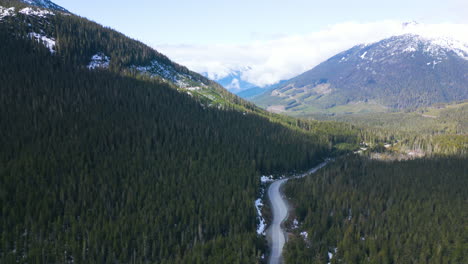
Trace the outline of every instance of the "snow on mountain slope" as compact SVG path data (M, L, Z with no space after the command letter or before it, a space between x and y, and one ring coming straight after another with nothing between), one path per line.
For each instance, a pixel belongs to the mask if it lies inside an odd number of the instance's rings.
M183 74L176 70L173 66L160 62L157 60L153 60L149 65L139 66L135 65L131 67L136 70L142 74L146 74L152 77L158 76L164 79L173 83L182 88L186 88L190 86L190 82L192 81L192 77L188 74Z
M410 54L420 52L435 59L442 60L447 58L450 54L454 54L463 59L468 60L468 44L447 37L429 38L413 34L404 34L406 35L395 36L385 40L369 44L363 44L355 46L362 48L364 52L359 57L363 60L373 61L375 56L380 61L390 60L392 56L404 54ZM346 61L346 57L342 57L342 61Z
M15 16L15 9L14 7L6 8L7 7L0 6L0 20L1 20L6 17L11 16Z
M54 16L55 15L52 11L44 9L27 7L20 9L17 13L14 7L5 8L7 7L0 6L0 22L4 22L5 19L10 18L14 18L18 15L23 16L30 16L35 17L40 20L46 19L50 16ZM51 53L55 53L56 40L52 37L45 34L43 30L41 30L41 33L33 32L29 32L27 35L28 38L33 39L42 44L49 49Z
M37 33L33 32L28 34L28 36L32 39L34 39L48 48L52 54L56 52L55 51L56 42L54 38L51 38L44 35Z
M35 6L44 8L51 9L63 12L69 12L66 9L48 0L21 0L22 2Z
M28 7L23 9L22 9L18 12L26 15L30 15L44 18L44 17L56 15L54 13L48 10L42 9L32 8Z
M99 68L106 69L109 67L110 61L110 57L106 56L104 53L100 52L92 56L91 60L88 66L87 65L88 69L95 69Z
M412 33L394 36L372 43L357 45L332 57L306 72L287 81L273 90L253 99L264 108L281 109L289 113L299 115L306 115L312 113L336 114L341 112L348 113L384 111L391 109L405 109L426 106L436 103L443 103L468 99L468 44L448 37L424 36Z

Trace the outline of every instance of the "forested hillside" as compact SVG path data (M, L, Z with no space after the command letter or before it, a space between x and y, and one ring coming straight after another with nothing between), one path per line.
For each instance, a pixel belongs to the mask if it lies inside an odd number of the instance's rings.
M358 131L351 126L331 123L303 122L294 119L269 116L274 122L250 109L251 105L233 96L221 109L209 106L183 90L174 89L173 84L159 78L149 78L111 69L137 62L144 63L149 57L131 52L140 44L113 37L116 33L73 16L57 14L51 18L60 23L39 23L42 19L18 15L0 22L0 182L0 263L258 263L265 251L263 238L256 236L256 214L254 202L258 194L260 174L307 169L341 148L334 147L340 143L353 147L358 141ZM112 53L119 63L110 62L110 69L88 69L85 59L93 53L86 47L100 44L92 39L108 39L105 45L93 49ZM28 24L49 30L57 42L54 52L42 42L28 36ZM0 1L4 6L14 1Z
M348 115L310 115L307 117L319 120L331 120L341 122L346 122L365 127L379 128L396 133L407 132L413 133L436 134L468 134L468 102L459 102L461 103L442 104L438 104L428 107L418 109L415 111L405 111L389 113L375 113Z
M6 28L12 31L15 36L34 39L48 47L53 54L60 56L65 63L69 65L97 70L106 70L129 76L147 79L157 79L167 83L176 89L188 91L195 97L199 97L206 105L210 104L221 107L236 105L249 109L256 108L253 104L247 102L228 92L218 84L172 61L163 54L139 41L130 38L116 31L75 15L54 10L48 10L36 7L31 7L20 1L8 0L0 0L0 6L6 9L13 8L0 18L0 22Z
M467 200L468 170L466 158L450 156L419 159L402 162L384 162L356 156L342 158L325 168L317 174L302 179L289 181L286 185L285 192L295 206L295 214L300 226L291 232L295 234L286 246L285 258L287 263L464 263L468 262L468 228L466 220L468 216Z

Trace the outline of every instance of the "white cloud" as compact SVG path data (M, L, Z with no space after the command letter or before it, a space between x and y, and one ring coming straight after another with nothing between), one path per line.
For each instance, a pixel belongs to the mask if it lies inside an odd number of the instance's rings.
M411 24L404 27L401 21L392 21L388 20L371 23L365 23L347 22L329 26L322 30L303 35L293 35L271 40L256 41L245 45L211 45L203 46L181 45L176 46L170 45L156 48L177 62L197 72L207 72L212 79L218 79L228 75L231 70L245 69L246 65L251 67L247 70L243 70L241 78L245 81L261 86L273 84L279 81L291 78L312 68L328 58L357 44L375 42L390 36L408 33L413 33L428 37L450 37L468 43L468 24Z

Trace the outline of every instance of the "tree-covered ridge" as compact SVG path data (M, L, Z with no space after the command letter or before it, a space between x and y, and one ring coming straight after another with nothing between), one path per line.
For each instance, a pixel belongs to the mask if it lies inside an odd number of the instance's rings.
M285 193L296 207L295 212L300 223L299 232L308 232L307 240L297 234L287 243L285 255L286 263L330 263L329 252L333 254L332 263L468 263L468 227L466 221L468 214L467 206L468 196L466 189L468 185L466 157L451 157L421 159L399 162L382 162L360 157L349 157L343 158L325 168L317 174L302 179L290 181L286 184Z
M202 100L206 105L211 104L216 106L237 105L247 110L257 109L253 104L249 103L230 93L218 84L170 60L169 58L141 42L130 38L112 29L105 27L81 17L72 14L55 11L50 15L44 16L26 15L18 11L29 6L22 2L9 0L0 0L0 7L15 7L15 15L5 17L0 22L9 28L15 35L27 37L32 33L37 33L54 40L56 55L62 58L66 64L87 67L91 62L94 55L103 54L109 58L108 70L121 74L144 78L159 79L174 85L174 88L180 89L195 88L191 93ZM41 10L34 6L33 10Z
M209 89L201 91L181 89L180 91L186 92L205 106L215 106L219 109L235 109L247 113L253 113L265 117L274 122L280 123L295 129L311 131L326 140L338 141L344 138L348 139L357 135L359 129L353 126L331 122L301 121L297 119L269 113L246 101L230 93L218 84L171 61L164 55L138 41L131 39L120 33L78 16L57 12L50 16L41 17L18 14L18 10L28 6L21 2L13 0L0 0L0 5L15 7L17 16L9 16L0 21L3 31L11 33L11 37L34 41L36 41L27 35L32 32L37 32L54 39L56 43L54 56L67 67L87 68L92 56L99 52L112 56L109 65L110 71L121 75L143 80L155 80L167 83L173 88L176 84L155 76L142 74L130 66L144 65L156 60L162 64L166 64L183 74L189 75L196 84ZM355 141L354 137L351 141Z

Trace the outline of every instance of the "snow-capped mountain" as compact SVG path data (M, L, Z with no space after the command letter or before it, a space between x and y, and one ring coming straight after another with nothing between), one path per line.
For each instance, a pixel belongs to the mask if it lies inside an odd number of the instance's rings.
M364 51L359 57L364 61L374 61L374 55L378 58L378 62L390 61L394 58L403 55L409 55L414 58L415 54L422 54L427 57L431 57L438 60L444 60L451 56L457 56L468 61L468 45L459 41L447 38L439 38L429 39L418 35L406 34L407 35L396 36L376 43L359 45L356 47ZM339 61L346 61L348 56L354 54L345 52L344 56Z
M413 34L405 34L388 38L374 43L358 45L331 58L308 71L286 82L281 86L258 97L254 100L266 107L272 107L276 110L285 111L294 111L305 114L312 111L330 113L342 111L348 112L369 111L384 111L389 108L411 108L428 105L439 102L447 102L468 99L468 44L448 38L429 38Z
M21 0L22 2L35 6L44 8L51 9L63 12L69 12L66 9L48 0Z
M230 69L224 74L214 74L205 72L201 73L206 77L214 80L233 93L238 94L246 90L256 87L256 85L244 80L242 74L252 68L249 67L244 67L240 69Z
M247 67L241 67L237 69L228 69L222 74L203 72L201 74L206 77L214 80L233 93L236 94L242 93L244 91L257 87L256 85L244 80L243 75L244 72L251 70L251 67L245 66Z

